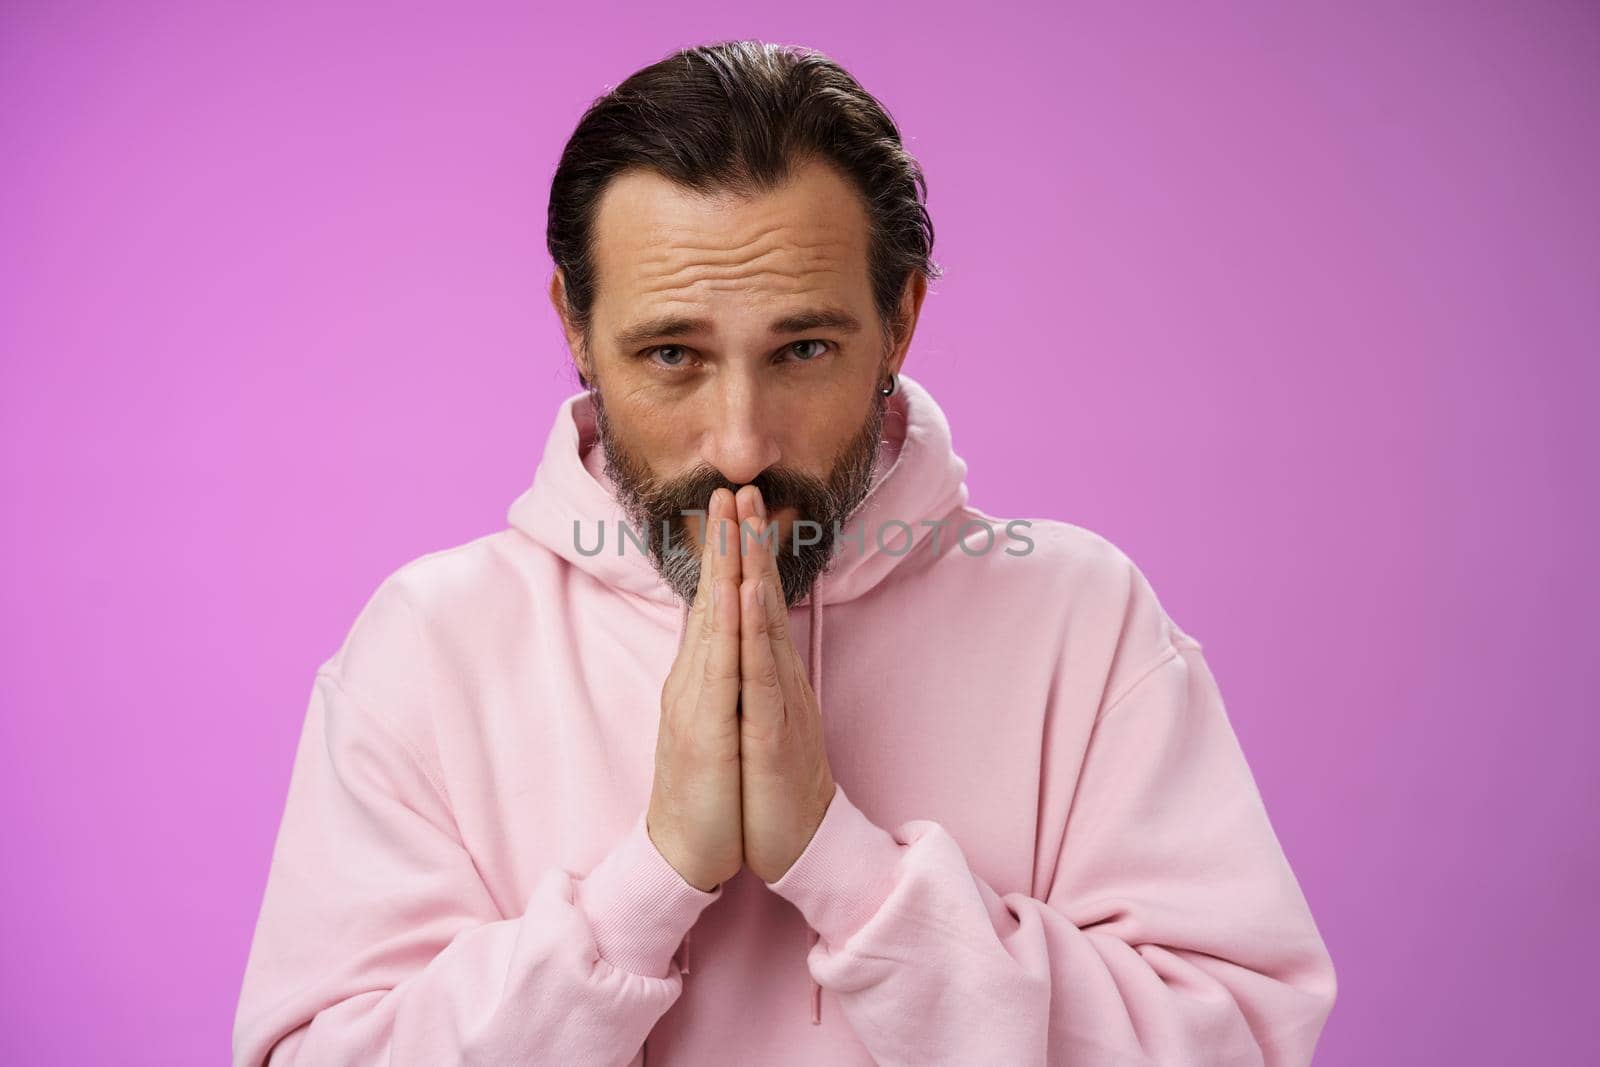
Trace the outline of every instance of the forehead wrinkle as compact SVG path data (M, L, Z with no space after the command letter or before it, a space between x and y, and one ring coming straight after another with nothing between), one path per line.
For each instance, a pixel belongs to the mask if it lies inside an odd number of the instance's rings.
M739 287L764 279L795 283L812 278L840 279L844 272L828 262L797 264L780 262L768 265L755 263L723 268L708 268L699 264L688 264L667 273L645 272L637 279L645 289L655 291L692 288L703 285L712 288Z
M639 300L648 300L652 313L663 313L668 306L697 318L707 310L706 300L733 292L780 295L787 300L809 294L832 303L870 283L869 224L865 210L858 207L848 218L836 216L837 198L792 198L745 214L745 200L706 209L659 202L646 193L641 204L645 217L629 223L627 213L602 212L594 250L600 274L617 279L612 297L621 301L618 311ZM637 320L646 309L633 306L628 317Z
M667 299L675 299L691 305L698 305L697 294L749 291L756 280L767 278L789 283L781 286L785 295L792 296L808 292L826 294L830 288L838 288L840 283L821 280L839 276L838 271L821 271L792 275L774 271L763 271L737 278L695 278L676 284L661 282L646 282L639 294L645 296L660 296Z
M720 292L750 288L764 281L771 282L791 293L812 289L821 291L847 286L846 260L839 256L831 256L822 251L823 243L813 243L804 247L798 256L793 248L777 246L751 259L733 263L705 263L671 250L640 262L631 279L640 294L681 295L682 299L694 301L693 292Z
M714 241L702 229L686 228L686 233L671 233L676 227L664 227L648 239L648 246L662 249L664 254L679 252L706 256L723 261L734 261L752 255L763 255L775 249L796 248L810 250L825 248L846 248L850 245L848 231L841 233L834 227L817 226L808 229L820 229L825 231L814 236L805 229L798 229L788 222L770 225L746 238L727 243ZM764 244L768 247L764 250L754 251Z
M707 259L695 254L694 249L669 248L650 258L641 258L638 262L660 276L670 278L687 271L702 271L715 276L726 276L750 270L781 269L786 248L775 246L756 254L737 258L727 257ZM779 264L765 266L762 261L777 259Z
M780 235L784 227L774 227L756 240L729 248L700 244L690 240L674 240L665 234L648 243L638 255L629 257L635 263L654 269L669 277L687 270L699 269L724 276L735 275L751 269L785 269L762 266L763 261L788 258L800 261L790 272L806 270L847 258L851 249L847 242L831 237L809 240L798 237L785 239Z

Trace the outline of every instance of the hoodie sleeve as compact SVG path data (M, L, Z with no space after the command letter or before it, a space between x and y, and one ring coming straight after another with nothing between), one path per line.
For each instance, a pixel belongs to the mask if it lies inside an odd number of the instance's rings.
M327 666L316 675L238 1005L233 1036L234 1067L273 1065L442 1065L523 1062L625 1064L635 1056L653 1025L682 992L682 976L671 956L704 907L721 895L722 886L707 894L686 882L654 847L641 815L585 878L552 867L535 884L520 915L501 915L459 837L445 796L403 735L353 698Z
M877 1061L886 1064L1184 1065L1289 1067L1308 1064L1336 993L1332 963L1277 840L1198 644L1182 633L1134 685L1096 718L1074 790L1046 782L1045 794L1072 798L1057 841L1040 841L1057 860L1037 895L998 892L971 870L956 839L934 820L910 820L890 832L869 819L840 788L806 851L771 888L796 906L821 937L807 961L816 982L836 995L852 1027ZM1045 767L1077 764L1045 753Z

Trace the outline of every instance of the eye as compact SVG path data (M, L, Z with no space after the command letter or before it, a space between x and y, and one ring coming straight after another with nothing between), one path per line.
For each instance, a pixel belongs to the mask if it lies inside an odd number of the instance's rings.
M682 367L688 363L688 351L685 346L673 345L663 345L648 349L644 353L644 358L660 357L658 365L673 368Z
M798 357L797 362L812 362L826 353L830 343L819 339L806 339L787 346L787 351L794 353ZM818 346L815 350L808 348L808 346Z

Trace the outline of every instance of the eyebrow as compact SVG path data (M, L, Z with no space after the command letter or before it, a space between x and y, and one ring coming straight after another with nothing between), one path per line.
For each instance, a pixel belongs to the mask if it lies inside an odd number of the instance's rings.
M713 323L708 319L668 315L644 321L626 328L617 335L617 342L621 347L628 348L652 340L681 337L693 334L713 332ZM856 333L862 329L859 319L845 310L831 307L822 307L802 310L775 320L769 325L769 332L775 335L791 334L820 329L829 329L847 333Z

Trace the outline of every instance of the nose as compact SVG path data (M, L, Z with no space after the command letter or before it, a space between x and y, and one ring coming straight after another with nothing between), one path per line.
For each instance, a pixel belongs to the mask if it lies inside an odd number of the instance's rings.
M719 375L716 386L717 396L713 408L713 426L704 439L701 459L715 468L732 483L743 486L781 458L775 421L766 403L761 384L749 375L736 370Z

